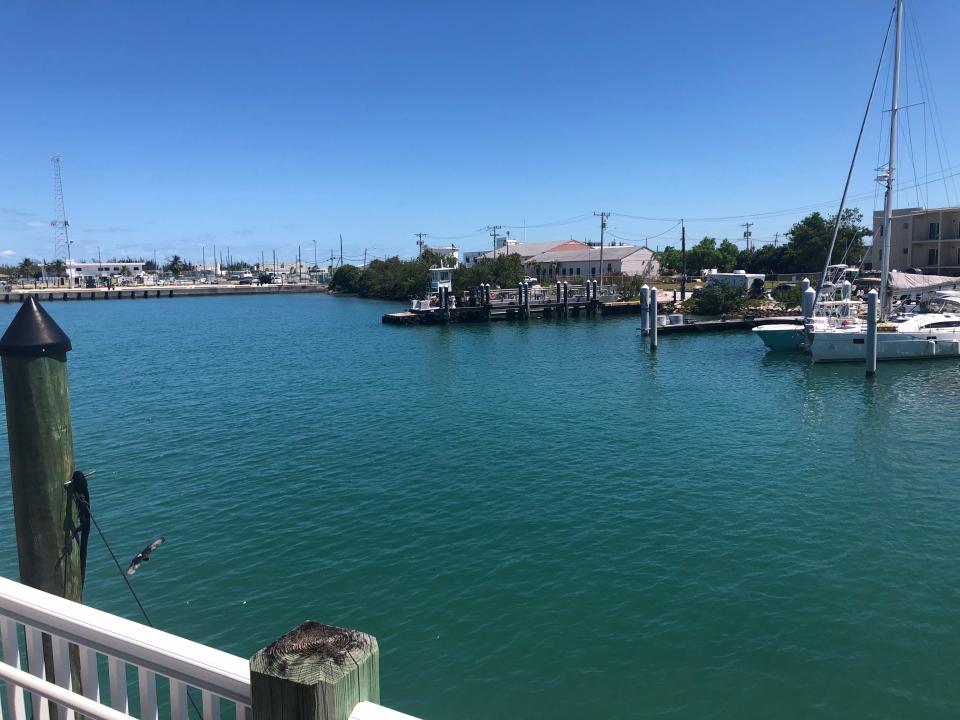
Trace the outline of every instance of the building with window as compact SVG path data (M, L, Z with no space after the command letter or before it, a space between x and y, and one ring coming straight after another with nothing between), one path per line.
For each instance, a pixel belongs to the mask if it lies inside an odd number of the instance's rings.
M66 273L76 284L91 280L95 281L101 278L124 276L134 278L143 278L146 274L143 267L144 261L124 262L115 261L103 262L80 262L72 261L66 265Z
M454 268L460 265L460 251L457 245L452 244L444 246L425 245L423 249L426 251L430 251L436 254L442 258L452 259Z
M892 218L890 269L900 271L920 268L925 274L940 275L960 275L960 207L931 209L919 208L894 209ZM873 243L865 258L864 269L880 269L882 260L881 255L883 240L883 211L876 211L874 215L874 228Z
M527 275L538 278L541 282L570 281L577 282L582 279L599 279L601 273L606 277L621 275L651 277L659 274L659 263L656 259L653 251L645 247L622 245L604 246L601 261L601 247L586 245L578 248L550 250L531 257L524 265Z

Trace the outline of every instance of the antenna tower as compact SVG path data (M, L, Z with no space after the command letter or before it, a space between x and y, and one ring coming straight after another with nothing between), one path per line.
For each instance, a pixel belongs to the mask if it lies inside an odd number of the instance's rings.
M68 234L69 221L66 219L61 176L61 158L60 154L54 154L50 158L54 168L55 218L51 223L54 228L54 234L56 259L64 258L68 286L72 287L72 276L68 270L71 264L70 245Z

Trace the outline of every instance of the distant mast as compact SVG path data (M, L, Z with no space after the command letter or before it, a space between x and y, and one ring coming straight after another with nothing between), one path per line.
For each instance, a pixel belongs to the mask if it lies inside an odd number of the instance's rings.
M893 85L892 96L889 155L887 172L877 179L886 179L886 187L883 226L883 239L881 249L881 267L880 306L879 310L881 319L886 319L888 312L888 278L889 272L892 223L892 210L896 156L900 66L901 62L901 41L904 0L896 0L896 20Z

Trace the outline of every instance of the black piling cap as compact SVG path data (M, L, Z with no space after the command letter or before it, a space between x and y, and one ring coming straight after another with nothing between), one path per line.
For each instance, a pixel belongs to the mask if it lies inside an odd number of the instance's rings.
M53 319L37 301L33 295L29 295L22 305L0 340L0 357L13 356L29 356L38 357L52 353L64 353L72 349L71 341Z

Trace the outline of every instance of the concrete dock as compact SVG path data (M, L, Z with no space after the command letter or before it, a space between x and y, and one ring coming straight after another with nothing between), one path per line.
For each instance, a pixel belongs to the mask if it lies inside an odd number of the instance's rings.
M253 295L266 295L326 292L326 285L314 284L301 284L265 285L197 284L199 285L131 286L123 286L112 289L96 288L16 288L0 294L4 303L20 302L32 295L42 302L53 301L168 298L198 296Z

